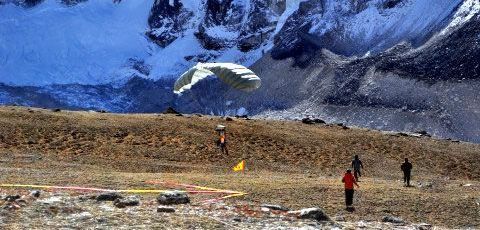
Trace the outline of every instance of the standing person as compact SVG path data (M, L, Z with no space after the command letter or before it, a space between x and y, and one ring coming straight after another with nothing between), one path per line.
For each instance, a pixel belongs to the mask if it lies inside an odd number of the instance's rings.
M217 140L217 144L221 150L223 154L228 154L228 150L226 144L227 143L226 138L226 134L225 129L226 127L222 125L217 125L216 129L214 129L218 132L219 136L219 139Z
M405 158L405 160L403 164L401 166L401 170L403 171L404 175L404 185L405 183L408 188L410 186L411 172L412 168L413 168L412 164L408 161L408 158Z
M219 140L220 146L222 153L227 154L228 154L228 150L226 144L226 135L224 130L220 132Z
M361 177L361 169L363 169L363 165L361 160L360 160L358 155L356 155L355 154L354 159L352 162L352 167L354 171L354 176L356 180L356 182L359 182L359 179L357 178Z
M355 184L358 188L359 186L356 182L355 178L352 174L350 169L348 169L345 174L343 178L342 179L343 184L344 182L345 188L345 192L346 206L347 210L349 210L353 209L353 202L354 190L354 186Z

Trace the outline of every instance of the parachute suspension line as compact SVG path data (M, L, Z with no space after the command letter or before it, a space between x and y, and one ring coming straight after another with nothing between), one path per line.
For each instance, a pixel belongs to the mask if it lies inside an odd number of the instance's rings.
M227 105L227 103L229 100L229 98L227 98L227 94L228 96L232 90L232 87L228 87L226 91L225 89L223 92L223 97L221 98L225 99L223 101L224 109L223 107L224 112L224 116L225 116L229 115L227 113L227 108L231 105Z
M205 105L202 104L199 98L201 98L198 95L198 91L197 93L193 93L193 92L192 90L190 95L192 95L192 98L193 96L195 103L196 101L198 105L200 110L200 114L207 114L206 108Z

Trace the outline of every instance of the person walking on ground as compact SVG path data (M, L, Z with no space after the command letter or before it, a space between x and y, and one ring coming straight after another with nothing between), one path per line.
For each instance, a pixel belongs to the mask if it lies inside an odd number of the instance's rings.
M348 169L345 174L343 178L342 179L343 184L344 182L345 189L346 209L349 210L353 210L353 202L354 190L354 186L355 184L358 188L359 186L356 181L354 176L352 174L350 169Z
M413 167L411 163L408 160L408 158L405 158L405 160L403 164L401 166L401 170L403 171L404 175L404 185L405 183L407 187L410 187L411 171Z
M361 177L361 169L363 169L363 165L361 160L360 160L358 155L356 155L355 154L354 159L352 162L352 167L354 171L354 176L356 180L356 182L359 182L359 179L357 178Z

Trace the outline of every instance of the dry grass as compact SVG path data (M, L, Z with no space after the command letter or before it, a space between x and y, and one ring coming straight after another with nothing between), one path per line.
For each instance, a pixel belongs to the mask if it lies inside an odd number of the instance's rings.
M439 226L480 228L480 207L474 203L480 196L479 188L480 170L480 145L461 143L426 138L398 137L362 129L345 130L336 126L305 125L298 122L251 120L236 120L227 122L217 117L179 117L172 115L118 115L81 112L52 112L45 110L3 106L0 110L0 164L2 181L6 183L64 184L118 188L135 187L153 187L143 182L149 180L169 180L244 191L250 195L230 202L245 201L282 204L294 208L317 206L324 207L330 215L341 214L352 220L378 220L386 214L398 215L411 222L428 222ZM357 211L350 213L343 212L344 201L340 175L348 165L352 155L359 153L367 168L366 175L356 196ZM400 181L399 165L404 157L409 157L414 164L414 180L424 182L433 181L433 188L405 188ZM213 128L219 123L227 123L230 155L224 155L219 152L214 143L216 137ZM248 171L244 174L230 173L230 168L241 159L247 160ZM458 185L469 182L473 187L462 187Z

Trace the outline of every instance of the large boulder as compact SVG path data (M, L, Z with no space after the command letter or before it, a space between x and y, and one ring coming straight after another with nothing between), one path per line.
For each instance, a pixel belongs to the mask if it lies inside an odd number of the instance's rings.
M279 205L267 204L263 204L262 203L261 208L266 208L270 210L281 211L289 211L289 209L285 207Z
M96 199L98 201L115 201L117 199L121 199L124 197L119 194L120 193L113 192L109 192L107 193L103 193L97 196Z
M158 203L162 205L171 205L182 204L186 204L190 203L190 199L185 192L177 191L168 191L160 194L157 198Z
M31 190L30 196L34 197L35 198L39 198L41 193L41 191L37 190L33 190L32 192Z
M137 206L140 204L140 200L138 196L129 196L125 198L118 198L114 201L114 205L118 208L124 208L128 206Z
M325 213L323 209L319 208L308 208L300 210L296 211L292 211L288 213L296 215L299 217L297 218L306 219L313 219L319 221L329 221L331 220L329 216Z
M398 217L392 216L385 216L382 218L382 222L385 222L397 224L404 224L405 222L404 220Z
M171 213L175 212L175 209L173 207L163 206L158 206L157 208L157 212L167 213Z

